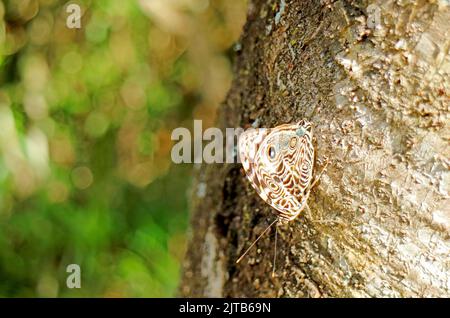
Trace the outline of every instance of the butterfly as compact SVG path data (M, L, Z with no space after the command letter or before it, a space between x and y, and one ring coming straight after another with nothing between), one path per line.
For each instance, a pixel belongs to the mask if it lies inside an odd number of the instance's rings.
M246 130L239 136L238 147L239 157L247 177L254 189L263 200L275 209L277 218L261 234L242 255L237 261L237 264L267 231L277 222L286 223L297 218L307 205L307 201L312 187L319 180L320 176L313 181L314 149L312 142L312 124L304 119L297 123L291 124L284 124L271 129L263 128ZM328 163L328 161L320 174L322 174Z

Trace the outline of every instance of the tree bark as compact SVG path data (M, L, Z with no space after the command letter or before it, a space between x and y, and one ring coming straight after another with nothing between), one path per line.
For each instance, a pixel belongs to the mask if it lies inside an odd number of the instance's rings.
M319 184L312 190L308 203L310 209L288 224L278 228L277 276L271 277L274 243L272 228L241 263L234 264L238 257L275 217L274 211L260 199L243 174L239 164L204 165L196 169L196 181L192 196L192 229L179 295L191 297L395 297L450 296L450 240L450 145L449 113L450 97L450 13L448 1L314 1L252 0L249 4L247 21L238 48L234 83L219 113L218 127L271 127L305 118L314 124L316 160L315 172L319 169L318 159L328 157L331 161Z

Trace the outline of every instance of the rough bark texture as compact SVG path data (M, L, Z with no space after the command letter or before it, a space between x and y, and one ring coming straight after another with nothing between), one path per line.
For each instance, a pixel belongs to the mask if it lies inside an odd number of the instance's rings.
M317 158L330 157L331 163L318 186L313 189L309 201L310 210L289 224L279 228L276 278L271 276L274 243L272 231L258 242L257 246L239 265L234 264L237 258L274 218L272 209L260 199L242 173L238 164L199 166L192 202L192 234L180 290L181 296L286 297L450 296L449 252L450 212L450 146L449 115L450 93L450 9L447 1L253 1L249 4L247 24L244 29L235 67L235 80L219 115L219 127L244 127L249 124L261 127L271 127L305 118L313 122ZM376 4L380 10L380 25L373 27L368 6Z

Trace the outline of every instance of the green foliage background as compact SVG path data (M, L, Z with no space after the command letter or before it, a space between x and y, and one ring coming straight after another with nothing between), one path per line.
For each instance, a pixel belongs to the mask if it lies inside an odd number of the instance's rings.
M190 126L193 118L204 120L204 127L213 124L216 109L230 85L232 46L237 39L245 17L245 1L180 0L102 1L11 0L0 3L0 297L53 297L162 297L175 295L185 246L188 223L188 203L191 167L187 165L171 165L171 129L181 126ZM66 266L73 263L80 264L82 272L82 289L66 288ZM66 24L68 3L79 3L83 13L80 29L69 29Z

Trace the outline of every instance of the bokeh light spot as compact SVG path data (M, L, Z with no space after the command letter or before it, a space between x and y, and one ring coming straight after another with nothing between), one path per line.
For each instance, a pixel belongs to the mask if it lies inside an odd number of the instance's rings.
M96 138L100 137L105 134L107 130L109 125L109 121L108 119L103 113L99 112L92 112L88 117L86 120L85 125L85 129L86 133L92 137Z
M63 70L67 73L71 74L75 74L79 72L82 68L83 61L82 58L78 52L74 51L69 51L69 52L65 54L61 61L61 66Z
M86 189L92 184L94 179L91 171L88 167L84 166L81 166L74 169L73 168L72 175L72 181L75 187L76 187L81 190Z

